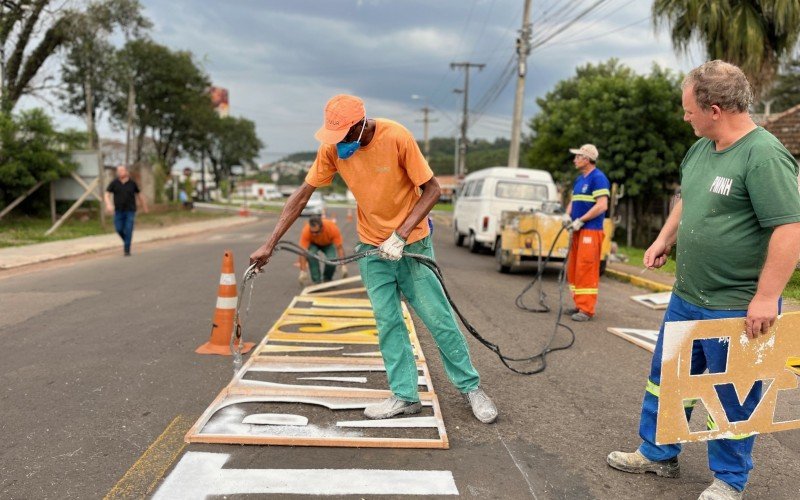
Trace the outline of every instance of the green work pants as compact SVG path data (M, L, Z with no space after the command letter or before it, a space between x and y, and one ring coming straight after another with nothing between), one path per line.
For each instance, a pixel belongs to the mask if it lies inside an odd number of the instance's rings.
M316 259L308 258L307 260L311 278L314 283L327 282L332 280L336 269L335 265L324 264L324 279L320 275L320 263ZM337 257L336 247L333 244L321 247L313 244L311 244L308 250L311 254L316 254L321 251L329 261Z
M455 314L447 300L440 283L432 271L414 259L405 256L398 261L384 260L375 254L358 260L361 275L374 311L377 325L380 349L386 368L389 386L394 395L405 401L419 401L417 368L408 332L403 318L401 304L401 291L431 333L440 353L446 374L458 390L464 394L479 387L480 378L470 359L467 343L456 322ZM429 236L404 248L406 253L420 254L434 259L431 240ZM364 251L377 247L362 243L355 250Z

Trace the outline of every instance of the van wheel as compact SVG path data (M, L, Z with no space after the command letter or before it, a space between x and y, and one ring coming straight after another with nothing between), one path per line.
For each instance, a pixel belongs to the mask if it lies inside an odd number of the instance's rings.
M476 237L474 232L470 231L467 245L471 253L479 253L482 247L482 246L478 241L477 243Z
M498 238L495 245L495 254L497 266L497 270L501 273L506 274L511 272L511 265L505 264L504 254L500 238Z
M454 234L454 243L456 247L460 247L463 246L465 236L464 235L459 233L457 226L454 221L453 236Z

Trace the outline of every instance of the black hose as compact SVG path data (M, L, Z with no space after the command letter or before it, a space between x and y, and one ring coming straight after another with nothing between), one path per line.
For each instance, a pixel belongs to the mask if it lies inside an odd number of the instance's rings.
M423 255L404 252L403 256L413 258L431 270L439 281L449 303L469 333L483 345L496 354L505 367L516 373L524 375L530 375L542 372L546 367L546 355L551 352L567 349L573 345L575 338L574 332L567 326L560 322L562 312L561 299L559 307L556 325L546 347L541 351L533 356L518 358L513 358L502 354L499 346L484 338L467 319L454 302L445 284L442 270L433 259ZM275 245L275 251L284 250L308 258L312 258L323 264L334 265L344 265L358 260L369 255L378 254L377 248L341 258L330 259L310 252L299 245L289 241L281 240ZM572 337L567 345L555 347L550 347L560 326L568 330ZM541 358L541 365L533 370L520 370L508 364L511 363L536 360ZM555 244L555 240L547 258L540 267L536 278L518 297L518 301L533 285L542 276L544 268L549 261ZM246 282L256 276L255 265L251 265L245 272L242 287L242 292ZM235 328L235 338L241 346L242 328ZM562 268L558 282L563 285L564 267ZM563 296L563 286L560 285L560 295ZM563 229L563 227L556 237L556 242ZM234 347L234 337L230 344ZM565 260L569 254L569 248Z

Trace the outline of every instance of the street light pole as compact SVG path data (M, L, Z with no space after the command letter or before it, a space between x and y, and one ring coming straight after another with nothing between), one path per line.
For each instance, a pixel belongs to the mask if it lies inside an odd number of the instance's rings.
M531 50L530 42L532 31L532 27L530 19L531 0L525 0L522 26L519 37L517 39L518 73L512 124L511 139L509 153L508 166L514 168L518 167L519 163L522 117L523 113L525 83L525 79L527 68L527 58Z

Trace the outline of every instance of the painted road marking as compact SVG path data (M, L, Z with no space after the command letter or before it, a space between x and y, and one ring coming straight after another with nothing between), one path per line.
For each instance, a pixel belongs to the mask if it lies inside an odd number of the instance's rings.
M186 445L183 437L192 424L192 419L185 416L180 415L175 418L107 494L103 500L109 500L127 498L143 498L149 493L171 465Z
M451 471L423 471L352 469L222 469L231 455L225 454L198 452L188 452L183 456L174 469L154 495L154 500L190 500L203 499L211 495L256 494L348 495L384 495L388 494L405 495L459 495L458 491Z

